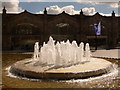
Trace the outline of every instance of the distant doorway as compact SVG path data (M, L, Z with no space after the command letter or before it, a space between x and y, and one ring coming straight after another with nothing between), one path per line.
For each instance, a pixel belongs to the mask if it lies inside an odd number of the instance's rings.
M12 49L14 50L33 51L34 47L33 49L35 42L40 40L40 31L39 27L33 24L29 23L20 23L18 24L14 27L13 26L12 39L11 37L12 41Z
M20 41L19 44L22 50L31 51L34 49L33 46L34 48L35 40L22 40L24 41Z
M90 44L91 48L91 49L95 49L96 43L97 43L98 50L99 49L106 49L107 47L107 38L105 37L98 37L96 42L96 38L94 37L92 38L88 38L88 43Z
M12 49L14 50L18 50L29 51L33 51L34 49L34 45L36 41L40 41L32 37L14 37L12 40L13 44L12 45Z

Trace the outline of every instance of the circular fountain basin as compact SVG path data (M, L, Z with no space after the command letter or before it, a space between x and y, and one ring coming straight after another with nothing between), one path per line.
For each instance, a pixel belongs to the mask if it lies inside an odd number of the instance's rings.
M103 59L95 58L91 58L90 62L83 63L74 65L67 67L62 67L56 68L49 66L34 66L33 63L31 63L30 59L26 59L21 61L19 61L12 65L10 69L10 72L15 75L29 78L36 79L54 79L61 80L66 79L64 80L68 79L72 79L85 78L94 77L92 76L97 76L110 72L113 68L113 67L112 63Z

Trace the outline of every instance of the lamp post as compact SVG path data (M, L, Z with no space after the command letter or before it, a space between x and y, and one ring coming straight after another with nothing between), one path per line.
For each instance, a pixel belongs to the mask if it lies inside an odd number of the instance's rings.
M98 42L96 32L94 29L95 35L95 50L97 50L97 44ZM97 24L93 24L96 25L97 27Z
M97 35L95 33L95 50L97 50L98 42Z
M101 22L98 23L100 24L96 24L96 23L92 25L89 26L93 26L93 27L95 34L95 50L97 50L98 46L98 38L97 40L98 35L101 35Z
M95 50L97 50L97 45L98 47L97 43L98 41L97 36L101 35L101 22L97 23L99 24L94 24L95 37L96 46L95 44Z
M95 45L95 50L97 50L97 41L98 43L97 36L95 30L94 30L94 34L95 38L94 39L95 43L94 47ZM90 28L91 26L93 31L94 27L94 25L98 26L97 25L96 22L95 24L93 24L90 25Z

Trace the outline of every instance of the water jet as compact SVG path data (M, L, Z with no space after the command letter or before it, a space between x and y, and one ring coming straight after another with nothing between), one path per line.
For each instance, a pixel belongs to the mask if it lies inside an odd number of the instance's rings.
M113 67L112 63L103 59L97 58L92 58L91 55L90 50L89 43L86 43L86 46L82 41L79 45L79 47L76 42L77 41L72 41L72 44L68 39L65 43L64 41L58 42L55 45L55 39L54 41L52 37L50 37L48 42L46 43L44 42L42 47L40 49L39 44L39 42L36 42L34 46L34 53L32 58L19 61L12 65L10 69L10 72L15 75L29 78L40 79L56 79L58 80L65 79L63 80L70 79L87 78L95 76L97 76L110 72L113 68ZM85 50L84 49L85 46Z

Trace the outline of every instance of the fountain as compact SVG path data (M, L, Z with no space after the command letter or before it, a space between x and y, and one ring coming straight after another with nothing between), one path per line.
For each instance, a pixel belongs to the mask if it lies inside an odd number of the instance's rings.
M93 58L91 56L90 50L89 43L86 43L86 46L82 41L79 45L79 47L76 42L77 41L72 41L72 44L68 39L65 43L64 41L59 42L57 41L55 45L55 41L50 35L49 40L47 43L44 42L42 47L40 49L39 46L39 42L36 42L34 46L34 53L32 58L31 59L27 59L20 61L17 62L11 66L10 71L11 73L15 75L20 76L31 78L44 79L67 79L86 78L90 77L97 76L110 72L113 68L113 67L112 63L103 59ZM84 49L85 46L85 50Z
M79 46L78 48L78 46L75 40L74 42L73 40L72 45L68 39L67 42L57 42L56 45L54 44L55 42L52 37L50 37L48 42L46 45L44 41L43 48L42 46L39 52L39 46L38 42L35 43L34 50L33 60L35 61L34 64L35 65L48 65L46 66L53 65L55 67L61 67L59 66L64 67L70 66L81 63L88 61L87 62L91 61L90 60L90 50L89 45L87 42L86 47L84 52L84 44L82 41ZM84 54L85 51L85 56Z

